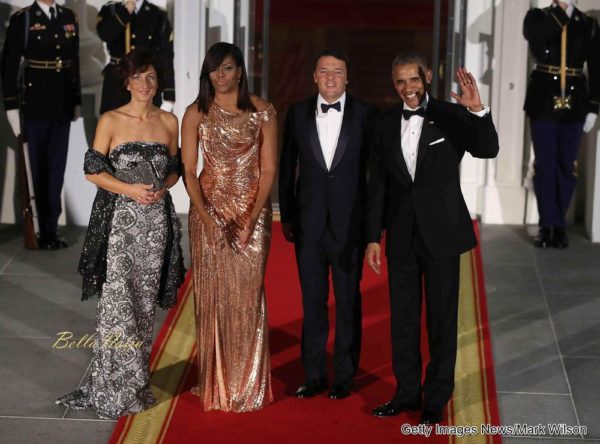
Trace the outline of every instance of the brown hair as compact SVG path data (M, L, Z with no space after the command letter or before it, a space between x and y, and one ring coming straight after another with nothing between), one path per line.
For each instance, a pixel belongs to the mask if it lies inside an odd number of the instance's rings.
M162 62L158 55L146 50L133 50L121 59L117 67L117 79L120 92L125 96L129 98L130 94L127 90L127 83L130 77L137 73L143 72L151 66L154 68L157 74L157 84L158 82L157 95L161 92L164 87L164 72Z

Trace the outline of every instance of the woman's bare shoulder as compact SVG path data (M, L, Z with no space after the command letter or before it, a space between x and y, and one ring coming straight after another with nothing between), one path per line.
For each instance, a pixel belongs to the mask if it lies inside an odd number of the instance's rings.
M160 110L160 112L159 116L162 122L164 122L168 128L178 127L178 119L176 115L174 113L165 111L164 110Z
M186 110L184 114L183 121L186 122L199 124L205 114L199 109L197 101L194 102L187 106Z

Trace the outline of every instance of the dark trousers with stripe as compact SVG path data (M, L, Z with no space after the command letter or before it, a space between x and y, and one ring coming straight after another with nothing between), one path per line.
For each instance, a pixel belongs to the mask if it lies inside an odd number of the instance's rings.
M61 200L61 195L67 158L70 128L70 120L48 121L26 121L24 125L25 136L28 144L29 157L34 189L35 201L38 217L39 228L41 237L55 234L57 230L58 219L62 211Z
M539 225L549 227L566 227L566 216L576 185L576 161L583 133L583 123L564 123L549 121L531 120L531 132L535 156L535 174L533 180L540 218Z
M319 240L304 240L300 235L295 247L302 293L303 311L302 346L302 359L307 380L312 381L326 377L326 347L329 330L328 307L329 285L329 275L331 270L335 300L335 335L333 364L336 382L349 387L357 370L360 352L362 327L361 294L359 286L362 273L363 247L349 241L343 242L336 239L328 228Z
M405 258L388 260L388 274L390 293L391 328L392 346L392 364L397 383L395 398L398 402L409 405L418 405L421 401L422 359L421 354L421 314L424 283L426 307L426 323L430 356L422 389L425 405L432 409L442 409L451 397L454 387L454 376L457 348L457 330L460 260L459 256L435 258L428 253L419 235L415 232L410 250Z

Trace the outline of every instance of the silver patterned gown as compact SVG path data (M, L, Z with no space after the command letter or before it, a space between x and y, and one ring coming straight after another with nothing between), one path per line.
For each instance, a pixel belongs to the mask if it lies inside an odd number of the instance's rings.
M97 309L96 337L89 377L81 388L57 400L57 404L62 404L77 409L93 409L99 417L113 418L142 411L154 404L155 399L150 389L149 374L149 361L155 312L169 237L169 226L172 217L165 199L150 205L141 205L123 195L116 195L106 250L106 275ZM108 158L114 169L114 175L130 183L146 183L140 168L144 161L149 162L160 180L165 180L169 159L166 145L154 143L129 142L118 146L112 150ZM180 236L179 222L175 216L175 224Z

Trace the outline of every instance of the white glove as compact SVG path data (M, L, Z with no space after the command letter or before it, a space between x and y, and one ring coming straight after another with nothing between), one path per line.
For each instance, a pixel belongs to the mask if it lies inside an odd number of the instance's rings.
M81 117L81 107L80 105L76 105L74 109L74 114L72 120L73 123Z
M595 125L598 115L590 112L586 115L585 122L583 128L584 133L589 133Z
M17 109L7 110L6 113L7 119L12 130L15 136L19 136L21 133L21 128L19 110Z
M174 108L174 102L168 101L163 101L160 107L161 110L168 112L172 112Z

